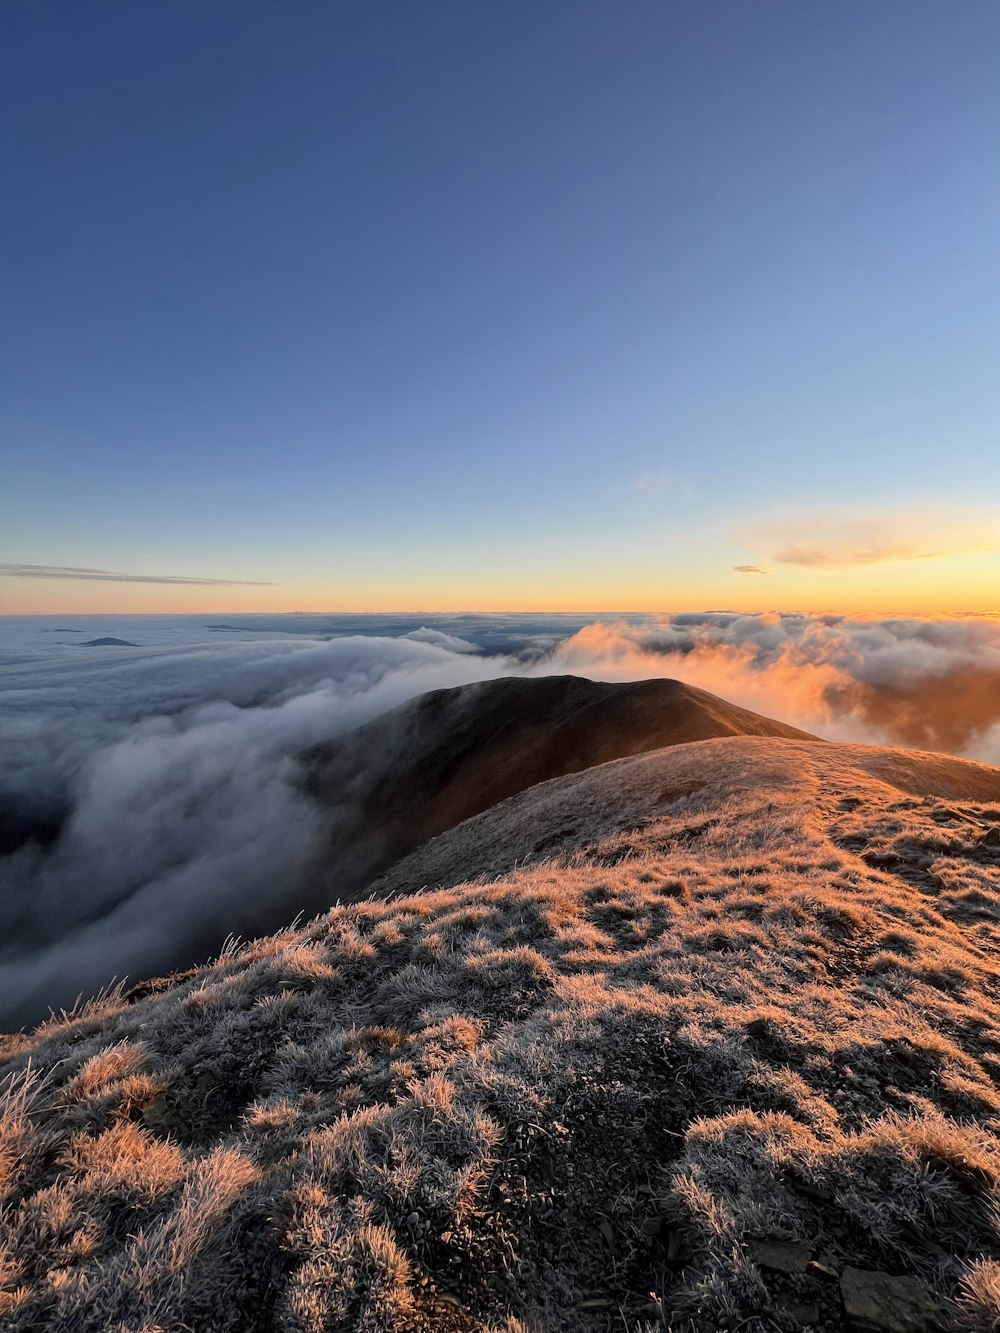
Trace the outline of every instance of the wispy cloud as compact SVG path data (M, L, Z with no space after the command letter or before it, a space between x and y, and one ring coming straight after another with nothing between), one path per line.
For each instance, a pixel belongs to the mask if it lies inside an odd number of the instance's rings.
M273 586L267 582L216 578L126 573L81 567L72 567L9 563L0 563L0 577L27 578L31 579L86 580L110 582L209 586Z
M767 575L771 573L771 569L768 566L755 564L742 564L733 566L733 569L736 573L744 575Z
M946 559L999 550L996 535L998 528L996 517L981 513L964 515L942 514L938 509L895 510L881 515L818 513L803 515L794 521L759 525L745 540L769 550L769 559L774 563L813 570L835 571L884 564ZM740 572L756 572L761 566L736 566Z

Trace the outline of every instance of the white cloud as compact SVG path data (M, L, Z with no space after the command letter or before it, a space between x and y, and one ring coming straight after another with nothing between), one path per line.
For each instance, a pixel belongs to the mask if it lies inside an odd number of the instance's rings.
M47 661L27 661L0 669L0 780L7 809L58 835L49 845L28 844L0 861L0 1009L8 1021L37 1016L45 1001L62 1003L97 989L113 974L146 975L205 956L230 932L253 933L299 911L317 857L337 883L337 867L354 874L354 850L342 833L352 808L321 808L303 791L298 754L313 744L342 734L424 691L505 675L568 672L611 681L672 675L758 711L834 739L933 745L995 760L1000 723L1000 622L850 621L843 617L720 614L592 624L563 639L545 622L518 655L481 655L445 621L400 637L355 634L337 638L216 639L201 644L82 657L64 647ZM370 757L373 776L392 758L383 751Z

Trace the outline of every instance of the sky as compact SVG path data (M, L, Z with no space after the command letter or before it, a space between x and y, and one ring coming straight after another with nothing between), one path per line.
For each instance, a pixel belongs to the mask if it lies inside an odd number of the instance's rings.
M0 611L6 614L322 610L802 610L938 615L1000 612L1000 79L1000 7L990 0L883 0L867 7L830 0L447 2L177 0L8 0L0 9L0 308Z

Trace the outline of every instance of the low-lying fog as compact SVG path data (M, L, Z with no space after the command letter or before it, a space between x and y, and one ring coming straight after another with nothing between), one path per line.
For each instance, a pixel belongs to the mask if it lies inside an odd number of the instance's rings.
M827 738L932 748L1000 764L1000 623L988 620L920 621L716 613L667 617L493 616L335 616L6 618L0 626L0 1027L14 1027L97 990L114 976L137 978L196 961L219 948L228 933L250 935L282 913L295 916L303 874L344 813L318 806L301 788L298 756L306 747L335 737L427 690L500 676L571 673L608 681L672 676Z

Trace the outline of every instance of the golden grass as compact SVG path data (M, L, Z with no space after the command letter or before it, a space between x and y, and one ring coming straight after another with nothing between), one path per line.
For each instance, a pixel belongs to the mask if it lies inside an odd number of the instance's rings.
M983 839L1000 808L962 795L962 772L947 768L945 797L915 792L920 765L887 757L879 773L836 755L797 770L795 742L710 742L604 767L514 805L507 829L543 842L571 799L597 833L500 879L336 908L320 919L240 947L162 989L115 992L5 1043L0 1131L0 1315L5 1329L147 1333L192 1330L533 1333L583 1329L793 1327L779 1306L790 1280L760 1268L749 1243L755 1236L796 1240L828 1263L914 1275L937 1295L954 1326L1000 1328L1000 988L995 933L1000 923L1000 851ZM836 1283L809 1274L795 1280L824 1330L841 1327ZM484 859L506 856L497 834L499 811L483 817ZM453 835L456 864L474 853L475 826ZM447 834L433 854L447 864Z

